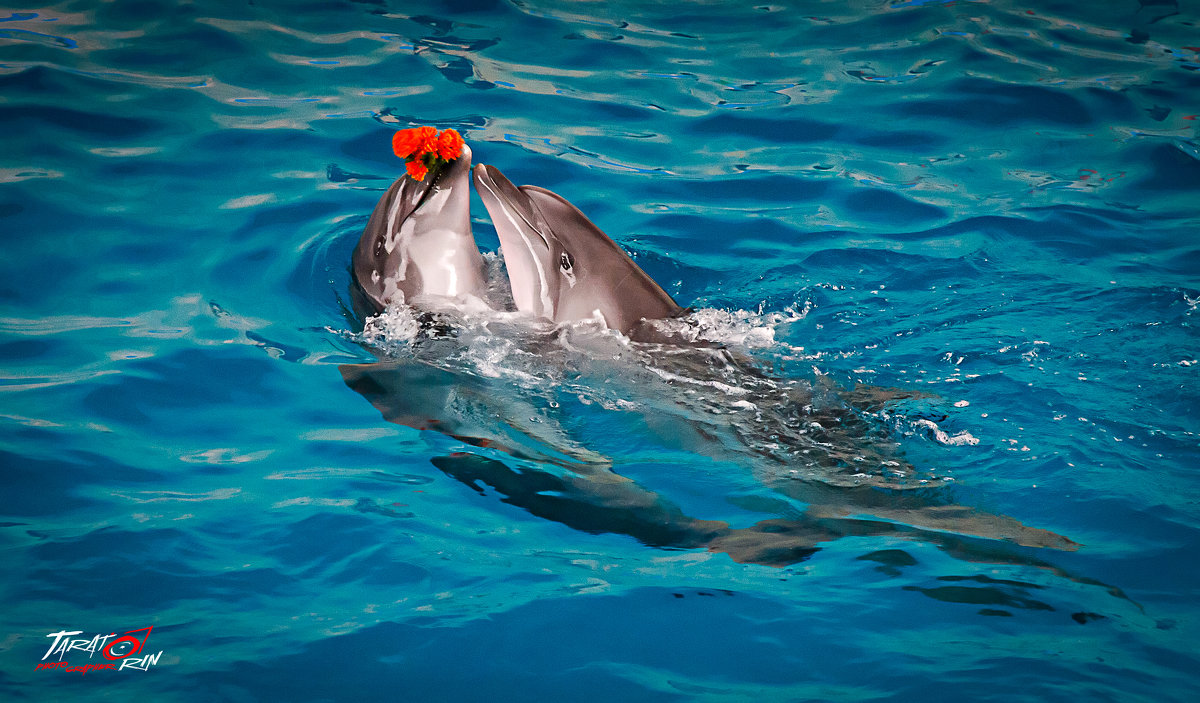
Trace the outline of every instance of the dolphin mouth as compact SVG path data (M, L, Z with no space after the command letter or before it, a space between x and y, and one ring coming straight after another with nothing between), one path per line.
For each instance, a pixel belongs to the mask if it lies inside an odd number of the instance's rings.
M428 180L423 180L415 183L414 189L415 201L412 211L418 210L427 202L431 195L439 191L444 184L452 184L456 181L467 181L471 172L472 164L472 153L469 147L464 144L460 156L445 166L434 170Z
M458 158L446 165L432 171L423 179L418 181L406 175L399 178L385 196L386 204L386 233L392 237L399 232L403 223L416 215L442 190L452 190L458 186L463 198L464 207L469 207L469 189L472 155L470 149L464 144L462 152ZM382 245L382 239L377 242Z
M430 201L433 196L447 186L452 187L461 181L463 193L468 190L471 170L472 152L464 143L462 154L447 165L432 171L423 179L418 181L406 175L399 178L385 196L387 203L387 227L389 232L397 231L401 223L411 217Z
M496 167L479 163L474 169L474 179L476 188L482 198L484 193L490 194L494 203L502 208L505 214L510 216L514 215L522 221L527 229L518 227L516 231L524 237L527 230L536 234L546 251L550 250L550 243L543 231L544 225L542 218L530 198L501 173ZM485 205L493 216L492 203L485 199Z
M495 167L479 163L473 171L476 190L490 215L499 240L514 302L521 312L535 316L553 318L554 303L547 291L553 272L547 262L552 249L549 229L538 207L524 191L516 186Z

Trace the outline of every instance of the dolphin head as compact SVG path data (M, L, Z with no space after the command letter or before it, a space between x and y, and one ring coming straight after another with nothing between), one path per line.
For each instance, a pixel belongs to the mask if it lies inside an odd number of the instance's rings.
M496 167L480 164L474 169L475 186L489 213L499 237L516 307L522 312L559 323L600 317L608 327L630 336L646 321L676 316L683 310L614 242L567 200L548 190L533 186L515 187Z
M471 150L464 144L461 157L441 168L432 170L419 182L405 175L392 184L377 204L352 256L352 274L376 313L391 303L412 302L425 296L457 297L481 294L485 286L484 263L471 233L469 214L470 192Z

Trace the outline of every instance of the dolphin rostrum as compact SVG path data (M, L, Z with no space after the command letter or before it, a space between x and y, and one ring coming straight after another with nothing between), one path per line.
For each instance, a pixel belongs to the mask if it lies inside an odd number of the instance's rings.
M654 336L646 322L679 316L684 310L652 279L636 265L624 251L566 199L548 190L530 185L516 187L496 167L480 164L474 170L475 187L489 212L499 238L515 304L521 312L558 323L594 318L634 339Z
M379 312L392 303L412 302L429 296L453 297L481 296L486 286L485 265L471 232L469 215L471 152L464 144L461 156L443 168L431 170L420 182L404 175L392 184L377 204L352 256L352 274L373 312Z

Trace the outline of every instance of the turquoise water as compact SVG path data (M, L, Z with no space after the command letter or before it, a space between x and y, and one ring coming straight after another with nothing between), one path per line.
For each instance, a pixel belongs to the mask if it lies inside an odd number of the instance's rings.
M1200 354L1195 325L1200 298L1200 7L1191 2L781 2L278 2L73 3L0 9L0 469L0 691L6 700L124 699L205 700L1186 701L1196 694L1200 631ZM424 124L461 131L479 162L562 194L586 212L692 313L691 323L763 373L714 374L591 329L545 334L511 315L476 318L427 343L404 310L367 323L350 309L349 255L377 199L403 168L388 147L394 129ZM153 626L142 653L163 653L146 671L38 671L54 632L123 633ZM833 464L834 451L904 468L855 480ZM475 237L487 253L499 247L485 209L474 202ZM814 417L856 428L812 445ZM347 366L377 362L376 386L348 383ZM700 525L755 537L748 545L700 537ZM856 383L869 394L914 396L868 407L851 400ZM74 666L106 660L78 649L63 658ZM870 487L882 475L901 487Z

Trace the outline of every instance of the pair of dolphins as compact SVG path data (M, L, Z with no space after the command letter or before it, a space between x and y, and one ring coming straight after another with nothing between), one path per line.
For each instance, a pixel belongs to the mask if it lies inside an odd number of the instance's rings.
M354 252L351 265L358 286L376 313L394 303L407 303L415 307L483 295L487 285L485 265L471 232L469 211L471 176L497 230L515 306L520 313L558 323L592 319L637 341L652 335L651 321L675 317L684 310L618 246L565 198L537 186L514 186L496 167L481 164L472 169L472 152L465 144L459 158L419 181L406 176L397 180L379 201Z
M491 217L500 241L514 304L520 313L560 324L583 320L596 320L634 341L673 342L654 322L679 316L685 311L618 246L567 200L538 186L514 186L495 166L472 166L472 151L464 145L461 157L418 181L404 175L389 187L374 210L351 258L356 286L374 313L399 303L431 310L484 295L488 287L485 263L471 233L469 209L472 180ZM1024 525L1014 519L955 505L940 493L889 490L887 482L796 480L762 471L766 485L809 506L801 516L765 520L744 529L687 516L663 498L589 459L553 463L569 469L568 474L511 468L502 461L460 452L432 460L443 472L477 489L484 482L529 512L591 532L623 532L651 545L725 552L738 561L781 566L801 560L823 543L848 536L889 535L929 542L966 560L1025 564L1064 573L1037 559L971 544L971 537L1071 551L1079 546L1061 535ZM497 448L515 457L546 461L518 432L508 434L479 423L479 416L454 415L467 398L489 398L495 391L473 376L459 376L403 358L341 367L346 383L369 400L391 421L423 429L431 427L476 446ZM810 442L802 453L825 456L828 464L848 465L869 453L869 431L854 425L854 413L823 416L807 401L786 404L804 408L803 429L786 428L797 421L791 416L766 419L772 434ZM703 362L687 368L714 367L726 360L726 369L748 367L727 353L709 348ZM903 395L876 393L872 402L879 404ZM741 377L753 381L752 369Z

